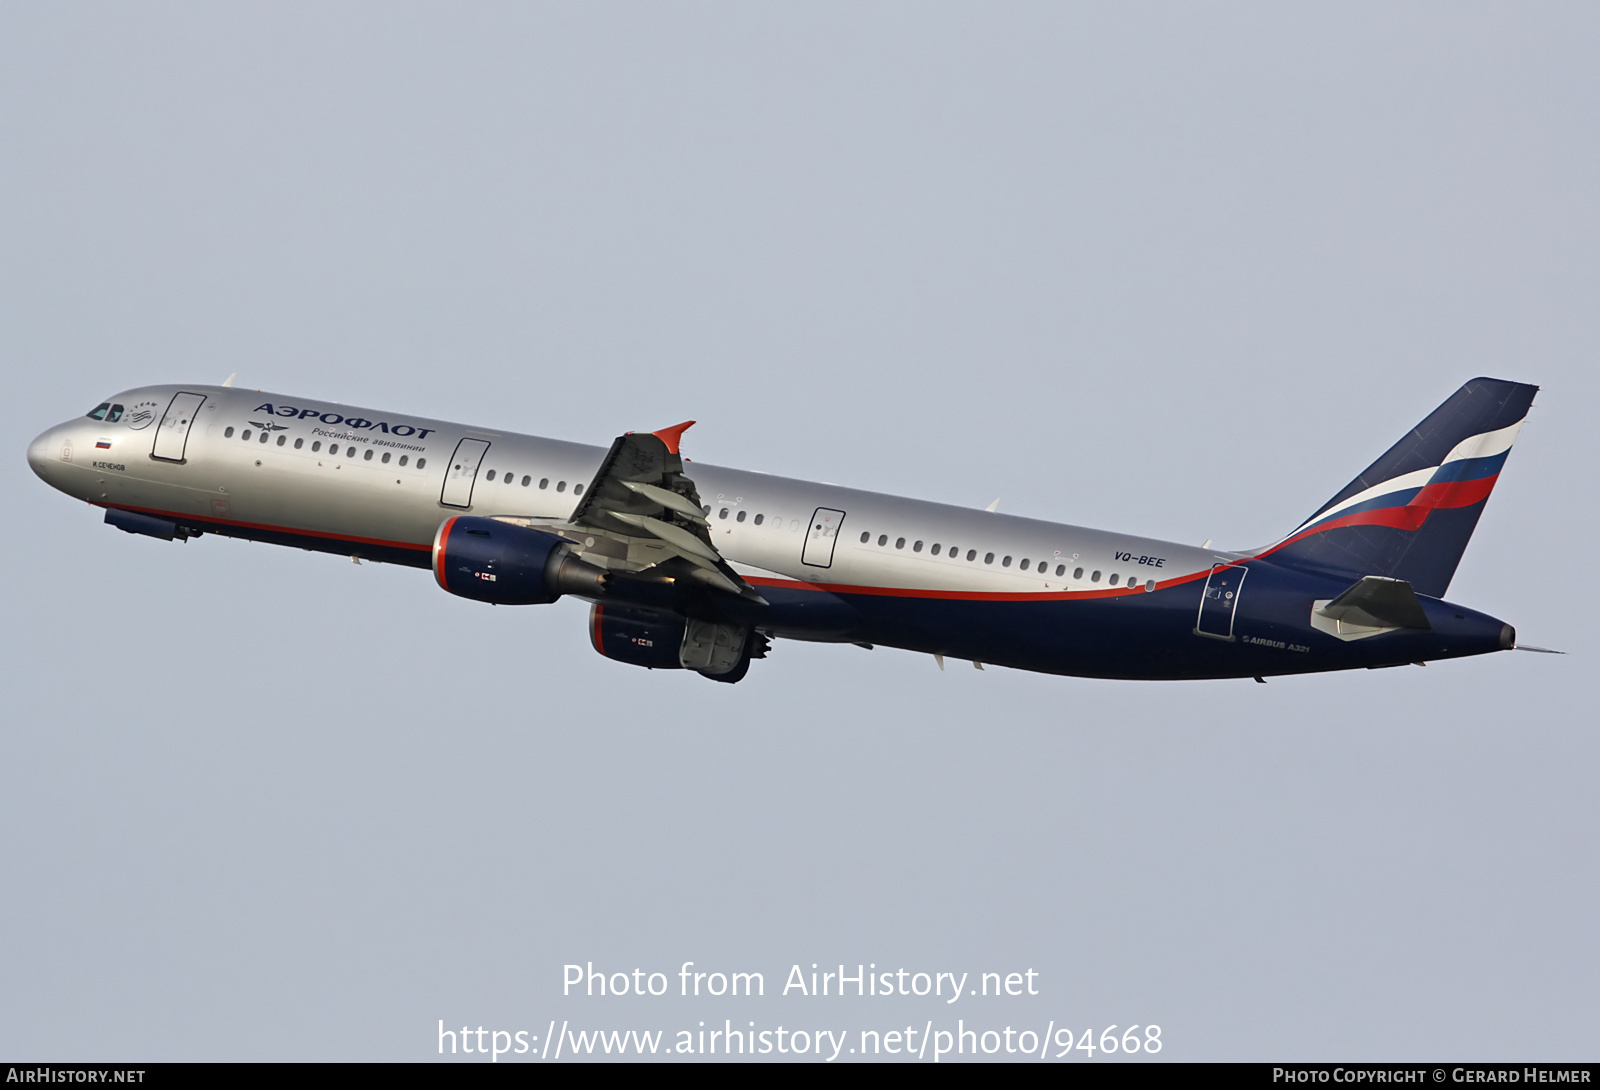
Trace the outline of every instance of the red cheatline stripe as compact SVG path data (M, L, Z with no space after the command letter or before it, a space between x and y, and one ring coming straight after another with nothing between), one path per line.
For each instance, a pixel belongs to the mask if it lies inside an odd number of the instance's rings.
M1033 592L956 591L822 583L771 577L745 577L751 585L817 590L840 594L948 600L1027 602L1097 599L1145 593L1142 583L1131 587ZM103 507L116 507L186 521L195 521L356 543L430 552L432 545L372 538L190 514L125 505L98 504ZM1157 591L1208 577L1209 568L1197 572L1157 581ZM438 584L448 590L440 562L444 553L443 544L456 517L451 517L439 535L441 547L433 565Z
M201 515L128 505L103 503L96 506L141 512L170 518L185 524L199 522L294 534L324 539L421 551L430 551L431 544L370 538L267 524L254 523L224 518L213 515Z
M1301 540L1328 530L1349 526L1373 525L1390 527L1413 531L1421 527L1428 514L1428 510L1405 506L1397 506L1366 511L1330 520L1293 536L1256 555L1263 557Z
M1032 592L957 591L909 588L892 588L861 585L820 583L771 577L745 576L745 581L755 586L823 591L835 594L947 600L1027 602L1043 602L1107 598L1147 593L1141 583L1134 586L1083 591L1075 590ZM1209 576L1209 569L1157 582L1157 591Z

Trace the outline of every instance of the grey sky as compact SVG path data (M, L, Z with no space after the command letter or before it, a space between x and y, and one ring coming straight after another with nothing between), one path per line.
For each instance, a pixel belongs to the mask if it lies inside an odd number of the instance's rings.
M551 1017L591 1028L676 1029L724 1019L865 1029L960 1016L992 1028L1160 1023L1170 1059L1593 1059L1600 1013L1592 625L1600 160L1600 15L1592 5L730 5L12 4L0 8L0 349L6 380L4 651L0 1056L33 1059L431 1059L437 1021L543 1033ZM448 598L422 573L207 537L181 546L127 537L32 477L23 450L35 433L137 383L222 380L587 442L694 417L690 458L1042 517L1233 548L1263 543L1296 524L1466 379L1483 373L1544 386L1450 593L1569 657L1510 654L1428 667L1248 683L1114 684L935 664L921 655L780 642L738 687L607 663L588 647L581 604L499 610ZM803 1000L773 994L793 962L963 971L1038 969L1042 996L943 1010L924 1000ZM590 959L605 967L760 969L770 994L757 1002L561 999L561 965Z

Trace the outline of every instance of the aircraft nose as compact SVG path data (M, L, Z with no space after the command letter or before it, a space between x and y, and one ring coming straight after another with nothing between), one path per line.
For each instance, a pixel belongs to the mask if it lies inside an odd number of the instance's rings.
M28 449L28 462L33 471L42 479L49 481L47 474L56 462L62 460L67 444L67 438L64 433L66 425L59 425L42 433L33 440Z

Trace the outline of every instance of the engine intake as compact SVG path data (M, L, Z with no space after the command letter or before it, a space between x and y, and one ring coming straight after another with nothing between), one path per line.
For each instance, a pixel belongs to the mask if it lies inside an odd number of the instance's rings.
M567 542L552 534L479 517L457 516L446 519L435 534L432 555L434 575L441 588L453 594L486 603L511 605L549 604L566 593L595 597L604 595L607 573L576 558Z

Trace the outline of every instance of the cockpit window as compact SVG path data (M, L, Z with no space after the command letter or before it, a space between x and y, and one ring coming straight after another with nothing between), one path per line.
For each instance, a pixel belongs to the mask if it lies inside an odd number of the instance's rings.
M110 403L103 403L87 414L88 418L100 421L105 419L107 413L110 408Z
M120 404L112 404L106 417L106 422L111 423L119 422L122 417L124 410L124 406Z

